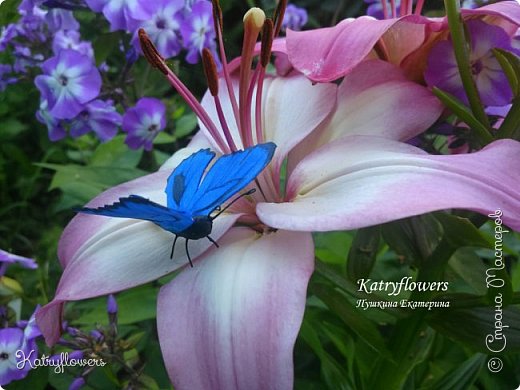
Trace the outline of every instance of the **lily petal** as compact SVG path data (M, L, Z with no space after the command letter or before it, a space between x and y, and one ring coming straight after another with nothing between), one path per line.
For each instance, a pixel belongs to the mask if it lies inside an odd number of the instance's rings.
M349 135L373 135L396 140L407 140L422 132L435 122L444 108L435 96L425 88L406 79L401 69L386 62L376 60L366 62L363 66L358 67L345 77L338 90L338 107L331 120L327 125L324 135L328 141L340 138Z
M295 68L313 81L325 82L337 79L348 73L370 53L380 38L396 23L407 22L414 24L425 24L429 22L427 18L410 15L399 19L377 20L370 17L362 17L355 19L346 19L334 27L298 32L288 30L286 43L289 59ZM413 47L417 44L415 38L409 41ZM417 26L413 26L414 32Z
M169 375L176 389L227 389L293 389L293 347L303 316L308 281L313 270L314 261L312 237L309 233L281 231L261 236L247 228L234 228L224 238L219 249L211 250L204 256L204 260L191 269L187 269L160 291L158 302L158 329L161 347Z
M265 203L257 205L257 214L264 223L276 228L306 231L316 231L350 229L360 228L433 211L454 208L468 209L487 215L500 208L504 213L504 223L515 229L520 229L520 143L512 140L496 141L477 153L454 155L428 155L421 150L406 144L374 137L345 137L323 147L307 157L295 168L288 181L287 198L293 201L285 203Z

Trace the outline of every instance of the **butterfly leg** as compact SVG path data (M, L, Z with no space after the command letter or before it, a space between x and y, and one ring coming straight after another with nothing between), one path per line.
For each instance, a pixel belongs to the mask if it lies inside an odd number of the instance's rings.
M171 259L173 258L174 250L176 242L178 238L178 237L176 234L172 245L172 246L170 258Z
M191 267L193 268L193 264L190 256L188 246L188 241L190 240L186 239L185 244L186 253Z
M209 236L206 236L218 249L219 247L218 243L214 240L208 235Z

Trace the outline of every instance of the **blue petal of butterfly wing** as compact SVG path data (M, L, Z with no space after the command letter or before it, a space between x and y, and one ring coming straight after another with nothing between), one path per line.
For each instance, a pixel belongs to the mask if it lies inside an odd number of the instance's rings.
M221 156L210 169L206 175L197 191L191 198L191 202L186 204L186 208L195 215L207 215L249 184L270 162L274 153L276 146L274 143L264 143L239 151L226 155Z
M81 213L122 218L127 218L151 221L166 230L176 234L181 232L193 224L193 220L189 216L161 205L139 196L135 195L131 195L128 197L120 198L119 201L111 205L107 205L97 208L82 208L74 210Z
M201 149L181 162L168 178L165 191L167 196L167 204L168 208L179 210L188 210L185 206L186 202L190 202L191 198L196 192L200 184L202 176L210 162L214 158L215 154L208 149Z

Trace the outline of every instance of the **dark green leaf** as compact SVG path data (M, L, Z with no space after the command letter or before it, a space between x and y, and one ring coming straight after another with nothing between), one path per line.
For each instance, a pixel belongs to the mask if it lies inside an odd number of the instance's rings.
M490 248L490 244L488 241L476 227L467 219L445 213L437 213L436 217L441 223L444 230L445 237L452 246L456 247L472 246L486 248Z
M97 66L101 65L105 61L106 61L110 54L114 52L118 52L118 48L120 43L121 37L121 33L117 31L112 32L101 34L94 40L93 45L95 56L96 64Z
M496 48L492 50L501 67L507 77L514 95L515 97L519 95L520 91L520 58L514 54L510 52L503 49Z
M440 389L447 390L470 389L477 378L479 372L486 360L486 356L480 353L473 356L464 362L458 367L452 370L439 380L432 385L425 388L424 390L430 390Z
M0 26L4 26L8 24L16 22L20 17L18 11L18 7L22 0L6 0L0 3Z
M438 331L450 338L464 344L474 350L479 352L488 353L492 352L486 346L486 336L495 334L495 321L499 318L503 326L509 326L501 331L507 336L507 344L504 352L520 352L520 309L510 306L501 308L502 312L494 307L481 307L469 309L439 310L433 313L427 322ZM491 345L493 349L497 350L501 348L500 340Z
M516 97L513 101L513 103L508 113L497 132L497 138L503 139L506 138L510 138L518 140L520 139L520 97Z
M313 285L312 290L333 312L341 318L350 329L360 337L378 353L390 360L392 356L385 345L384 340L373 323L369 320L347 300L345 296L333 289L324 285Z
M442 228L436 219L430 214L427 214L395 221L382 225L382 234L384 239L391 248L400 255L404 257L406 262L419 264L425 259L429 257L440 240L442 233Z
M351 280L355 281L361 278L365 278L369 276L375 262L380 242L380 226L358 229L349 251L347 261L347 275Z
M473 114L469 108L464 105L461 101L454 96L446 92L434 87L432 91L442 103L448 107L458 118L464 122L471 128L481 134L487 134L487 137L491 137L488 130Z

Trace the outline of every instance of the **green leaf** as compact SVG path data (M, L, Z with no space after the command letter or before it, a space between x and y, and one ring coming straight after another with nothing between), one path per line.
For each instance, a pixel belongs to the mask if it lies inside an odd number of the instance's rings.
M503 49L496 48L492 50L495 56L502 68L510 84L512 90L515 97L520 95L520 58L514 54L510 52Z
M482 260L475 254L473 250L466 248L460 248L449 260L448 266L455 274L461 278L464 283L464 287L469 288L468 292L472 292L481 295L486 294L487 290L485 281L486 269ZM454 283L450 280L450 289L453 288Z
M513 101L512 105L508 113L497 132L497 138L501 139L510 138L518 140L520 139L520 97L515 97Z
M90 161L90 166L112 167L131 168L135 168L139 162L143 153L142 149L140 150L132 150L124 143L125 135L118 135L108 142L100 144L96 149L93 154Z
M458 118L464 122L484 140L489 143L493 140L491 135L486 126L479 121L473 114L469 108L464 105L461 101L454 96L435 87L432 90L432 91L442 103L448 107Z
M4 26L8 24L16 22L20 18L20 14L18 12L18 7L22 0L6 0L0 3L0 26Z
M346 232L327 232L325 233L319 232L313 234L315 242L316 249L315 251L316 257L325 262L344 266L346 261L348 250L352 241L352 237L350 233Z
M174 132L176 139L180 139L192 133L197 125L197 118L195 114L190 112L180 117L175 123L175 127Z
M360 311L354 308L344 295L333 289L324 285L318 285L312 285L312 292L316 294L341 320L379 354L391 361L392 357L385 344L384 340L375 326L372 322L362 315Z
M485 237L468 219L445 213L436 213L435 216L441 222L444 232L445 239L456 248L461 247L470 246L486 248L490 248L492 246Z
M472 350L489 354L491 351L486 346L486 336L495 334L495 322L499 317L502 324L509 326L502 329L502 333L507 337L507 344L503 352L512 353L520 351L520 310L516 307L510 306L501 308L501 312L495 307L479 307L470 309L440 310L434 312L428 319L428 324L441 333L471 348ZM501 348L500 342L498 341L492 344L492 349L497 350Z
M118 305L118 324L123 325L133 324L138 322L155 318L156 314L156 301L158 292L158 288L150 286L141 286L118 294L116 297ZM86 301L76 302L71 305L74 311L79 311L83 314L73 321L76 324L87 325L107 323L108 319L106 311L106 297Z
M160 132L154 140L153 139L153 144L165 144L172 143L176 141L176 137L164 132Z
M440 389L447 390L470 389L476 380L480 370L486 361L486 356L479 353L473 356L461 364L459 367L455 368L439 380L430 386L428 386L423 390L429 390Z
M27 125L14 118L8 118L2 120L2 130L0 133L0 141L2 142L11 140L13 138L26 129L27 129Z
M323 348L317 329L320 329L320 324L316 323L309 312L305 312L305 317L300 330L300 336L313 350L320 360L321 364L321 370L323 378L328 388L335 389L347 389L348 378L347 374L340 364Z
M49 190L59 188L66 192L71 193L77 196L84 192L95 195L106 189L121 183L143 176L146 172L136 168L127 168L103 166L84 166L73 164L64 165L41 163L36 164L36 165L56 171L51 182ZM75 189L81 189L79 194Z
M121 32L115 31L101 34L93 41L93 47L95 55L96 65L98 66L102 64L108 58L110 54L114 52L118 52L118 49L121 38Z
M365 278L369 276L375 262L379 247L380 241L380 226L359 229L354 238L347 257L347 275L351 280L355 281L361 278Z
M382 234L384 239L391 248L400 255L404 257L406 262L419 264L429 257L441 239L442 233L442 229L439 223L432 214L427 214L395 221L382 225Z

